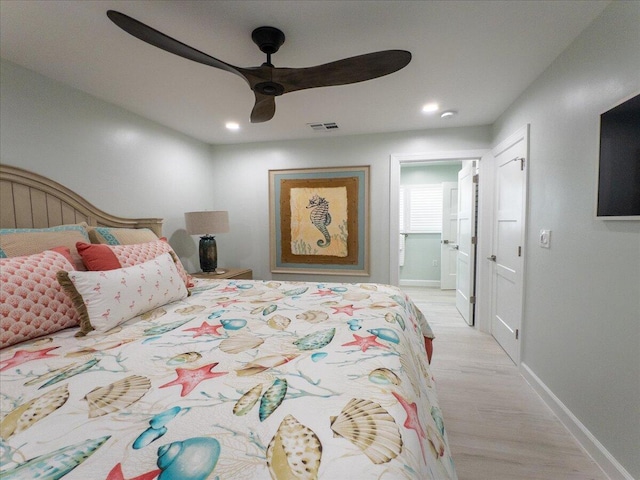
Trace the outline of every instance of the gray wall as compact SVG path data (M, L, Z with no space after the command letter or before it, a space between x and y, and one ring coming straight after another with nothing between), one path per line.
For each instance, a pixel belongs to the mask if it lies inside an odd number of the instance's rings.
M530 124L529 222L527 242L522 362L550 389L635 478L640 477L640 221L602 221L594 217L598 152L599 115L621 99L640 90L640 2L613 2L595 22L583 32L498 120L494 127L494 144L526 124ZM537 247L537 235L542 228L552 230L551 249Z
M256 279L271 279L269 263L268 169L353 165L371 165L370 190L370 277L283 275L277 277L304 280L389 282L389 154L489 148L491 134L489 126L345 137L334 137L320 133L318 139L223 146L209 146L108 103L6 61L2 61L0 71L0 124L0 162L24 168L52 178L80 194L96 206L115 215L161 217L165 219L164 233L189 271L198 271L197 237L188 237L184 230L184 212L194 210L229 210L231 232L217 236L220 266L253 268Z
M0 162L33 171L53 179L81 195L97 207L112 214L128 217L159 217L165 219L163 231L190 271L198 270L199 263L195 241L184 232L184 211L213 209L211 187L212 169L210 149L208 145L167 128L9 62L0 63Z
M257 279L272 278L317 281L354 281L389 282L389 190L390 154L403 154L489 148L490 127L477 127L440 129L424 131L338 137L320 133L318 139L220 146L212 147L215 174L218 179L215 183L214 203L229 211L232 233L217 237L219 255L224 263L252 268ZM370 277L271 274L269 266L269 239L268 169L306 168L357 165L370 165Z

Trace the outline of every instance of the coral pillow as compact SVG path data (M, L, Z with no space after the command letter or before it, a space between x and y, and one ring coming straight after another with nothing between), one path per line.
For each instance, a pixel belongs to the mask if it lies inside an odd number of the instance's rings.
M58 280L71 299L81 318L81 334L85 334L93 330L104 332L129 319L163 305L186 297L188 292L179 274L175 263L169 253L165 253L149 261L134 266L108 271L90 271L86 272L72 271L59 271Z
M69 297L65 294L56 278L57 271L73 271L73 265L64 255L54 251L46 251L32 255L0 259L0 276L1 280L0 299L0 347L3 348L16 343L50 334L68 327L77 326L80 318ZM68 248L65 253L69 255Z
M86 267L90 271L104 271L137 265L148 261L164 253L170 253L176 264L178 271L186 286L191 287L191 281L189 276L173 250L165 239L161 239L154 241L140 244L118 245L93 244L78 242L76 247Z
M122 266L118 258L109 245L103 244L90 244L81 242L77 242L76 248L81 257L86 269L90 271L107 271L122 268Z

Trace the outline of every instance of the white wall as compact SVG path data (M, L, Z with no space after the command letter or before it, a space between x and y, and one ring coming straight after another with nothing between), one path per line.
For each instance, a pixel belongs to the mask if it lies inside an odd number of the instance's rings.
M112 214L128 217L159 217L165 219L163 231L190 271L198 270L197 237L191 238L184 231L184 211L212 208L210 146L107 103L6 61L2 61L0 71L0 162L30 170L53 179L83 196L97 207Z
M599 115L619 100L640 90L640 2L612 2L595 22L584 31L494 124L494 145L525 124L530 123L529 221L526 255L525 299L522 362L578 419L633 477L640 478L640 222L605 221L594 219L595 190L598 155ZM551 249L537 247L537 235L542 228L552 230Z
M406 154L438 151L484 149L489 147L490 127L469 127L331 138L330 133L319 133L319 139L220 146L212 147L214 170L218 178L214 195L215 208L229 210L231 233L217 236L220 264L253 268L254 278L265 279L271 278L316 281L365 281L389 283L389 158L391 154ZM269 197L268 170L273 169L370 165L370 277L289 275L270 274L269 257Z

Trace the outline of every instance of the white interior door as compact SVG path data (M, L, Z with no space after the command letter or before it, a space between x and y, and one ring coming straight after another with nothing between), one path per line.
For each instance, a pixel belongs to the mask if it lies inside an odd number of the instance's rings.
M456 256L457 234L458 196L458 182L442 182L443 194L442 232L441 243L441 276L440 283L441 289L456 289Z
M470 162L458 172L458 203L457 226L458 238L457 243L456 268L457 272L456 283L456 307L466 322L470 325L474 325L475 283L475 264L476 242L475 229L476 213L476 184L474 183L475 163Z
M495 181L494 228L491 260L493 264L492 275L492 291L491 332L498 342L517 365L519 361L520 332L523 308L523 252L525 227L527 138L526 135L495 154Z

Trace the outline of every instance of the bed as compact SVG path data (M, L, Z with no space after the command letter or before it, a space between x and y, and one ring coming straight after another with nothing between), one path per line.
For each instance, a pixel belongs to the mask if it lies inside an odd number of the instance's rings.
M141 228L161 236L160 219L125 219L105 214L59 184L17 168L1 166L2 229L28 229L35 233L69 224L98 228L117 245L83 245L120 262L119 268L84 271L61 249L3 259L3 330L22 305L14 299L21 295L38 303L35 296L47 281L35 282L27 295L6 273L36 259L43 279L43 269L60 269L47 287L53 288L74 324L12 343L11 337L2 337L6 345L0 352L0 475L3 479L44 478L130 480L263 479L457 479L423 339L434 337L423 315L402 291L389 285L245 280L207 280L186 278L167 243L160 240L117 246L119 233ZM149 260L131 252L149 244L165 249ZM153 288L172 301L149 300L145 288Z

